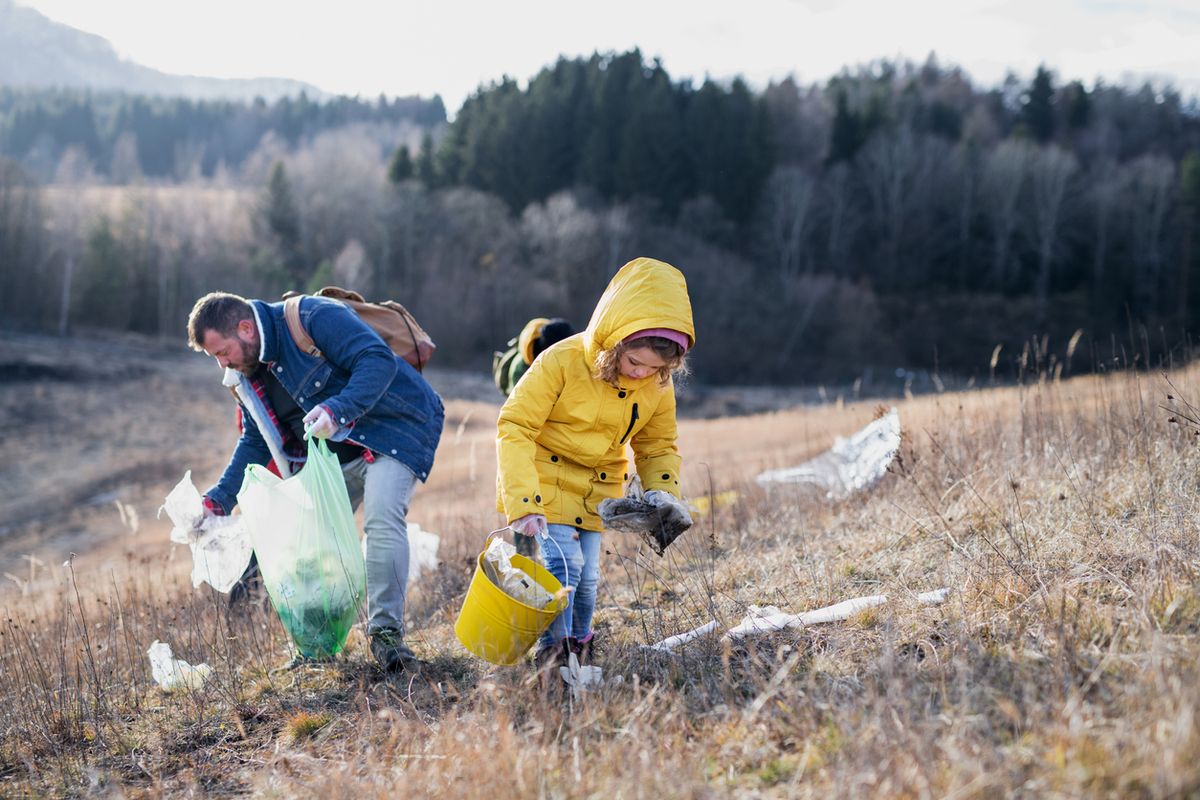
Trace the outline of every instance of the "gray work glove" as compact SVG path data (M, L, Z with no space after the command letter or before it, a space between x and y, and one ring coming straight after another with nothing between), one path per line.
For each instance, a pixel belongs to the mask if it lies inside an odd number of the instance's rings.
M638 533L658 555L662 556L666 548L681 534L693 525L687 506L667 491L653 490L642 495L640 491L631 486L631 491L623 498L611 498L601 501L598 509L602 520L610 530Z

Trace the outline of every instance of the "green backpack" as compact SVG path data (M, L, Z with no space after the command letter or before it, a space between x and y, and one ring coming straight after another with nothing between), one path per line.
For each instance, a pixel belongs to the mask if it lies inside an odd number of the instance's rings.
M520 352L518 338L517 336L509 341L506 351L494 351L492 368L494 381L497 388L506 398L512 389L527 370L529 366Z

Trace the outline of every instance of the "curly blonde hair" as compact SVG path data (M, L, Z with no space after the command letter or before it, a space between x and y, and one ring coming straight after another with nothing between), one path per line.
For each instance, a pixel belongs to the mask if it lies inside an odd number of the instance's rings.
M685 351L678 343L659 336L645 336L630 342L621 342L611 349L600 351L595 362L594 377L615 387L620 385L620 360L623 355L633 350L648 348L666 362L658 371L659 386L665 386L674 378L682 378L689 373Z

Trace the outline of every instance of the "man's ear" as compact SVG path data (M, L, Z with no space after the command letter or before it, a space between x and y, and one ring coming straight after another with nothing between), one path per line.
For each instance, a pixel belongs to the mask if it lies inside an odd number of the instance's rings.
M240 338L248 342L252 342L256 336L257 332L257 326L253 319L240 320L237 326L237 331Z

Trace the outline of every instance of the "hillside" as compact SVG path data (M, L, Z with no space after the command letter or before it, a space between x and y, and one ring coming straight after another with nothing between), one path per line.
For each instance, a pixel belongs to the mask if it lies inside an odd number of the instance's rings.
M36 10L19 5L12 0L0 0L0 77L0 85L16 87L67 87L103 90L118 90L134 94L187 97L197 99L253 100L256 96L271 100L304 92L313 100L325 95L319 88L302 82L283 78L260 77L236 80L167 74L121 58L107 40L49 19Z
M1190 368L1164 377L1130 372L1060 381L1042 374L1023 386L919 397L896 404L906 433L900 459L875 490L839 503L805 492L763 493L750 480L761 469L799 463L875 417L875 404L835 404L681 424L687 494L738 489L738 503L706 518L660 559L621 534L606 540L597 622L606 677L624 679L571 705L546 698L529 680L529 667L493 668L463 652L451 629L483 537L493 526L495 403L453 399L434 476L416 495L410 518L442 535L441 568L418 583L410 600L411 641L430 666L420 678L377 673L357 632L335 665L277 672L289 650L271 613L227 614L222 597L189 588L187 549L170 545L153 508L186 466L204 483L219 467L234 434L229 406L204 358L105 340L53 353L28 339L4 347L0 403L24 435L0 437L4 514L55 482L64 491L43 495L42 516L6 532L2 566L19 577L24 552L42 560L28 596L10 581L0 639L0 794L164 794L392 797L397 786L418 797L1184 796L1200 790L1200 742L1195 729L1200 593L1196 436L1161 407L1200 397L1200 372ZM743 641L699 640L666 657L638 647L714 619L726 629L757 603L794 613L881 592L893 602L830 625L812 625ZM200 692L166 695L153 685L145 652L155 638L170 642L178 658L213 665L214 675ZM69 566L61 566L66 543L38 539L50 530L76 531ZM944 586L952 590L943 605L919 606L916 594Z

